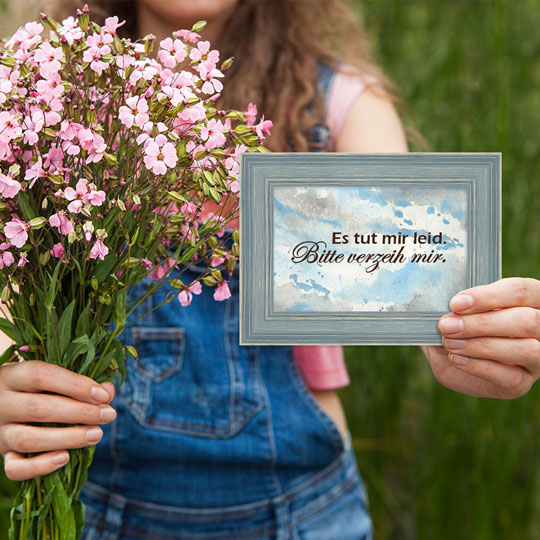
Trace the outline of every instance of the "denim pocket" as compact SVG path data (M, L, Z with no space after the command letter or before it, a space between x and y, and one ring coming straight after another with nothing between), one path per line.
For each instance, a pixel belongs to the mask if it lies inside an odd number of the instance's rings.
M367 508L364 503L364 499L355 487L344 493L330 504L320 508L296 526L295 532L297 540L326 540L330 539L351 540L372 540L373 532L372 521Z
M214 289L203 286L202 294L193 296L190 306L183 306L175 299L161 306L126 330L126 337L137 350L138 356L136 360L128 358L126 379L119 396L140 424L148 428L172 433L198 435L206 437L230 437L240 430L262 407L262 396L257 365L258 347L239 347L238 322L238 273L228 276L231 298L217 302L213 297ZM179 277L188 285L199 276L203 268L193 267L182 272ZM158 306L165 297L166 290L152 296L141 309L145 312Z
M180 370L182 367L185 343L184 329L177 327L142 327L132 327L131 332L132 342L138 354L135 364L137 368L153 382L158 383Z
M324 425L329 436L329 441L332 445L337 455L342 454L346 449L347 444L342 435L336 423L321 406L312 394L305 380L301 374L291 352L291 357L289 363L290 370L293 383L299 393L317 420Z

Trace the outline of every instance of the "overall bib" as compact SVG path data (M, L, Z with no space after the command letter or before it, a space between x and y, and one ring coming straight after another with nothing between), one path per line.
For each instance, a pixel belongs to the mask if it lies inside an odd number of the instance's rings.
M80 497L87 510L83 540L363 540L372 538L366 491L356 465L349 432L344 442L335 424L313 398L295 364L292 346L239 346L239 265L230 277L224 270L232 297L224 301L214 301L213 290L205 286L186 308L174 299L131 326L122 334L122 342L136 346L138 359L126 359L127 376L121 389L117 378L112 406L117 412L116 420L103 426L103 438L96 446L94 459ZM325 150L328 131L322 124L314 127L312 151ZM319 83L326 93L334 72L322 62L319 66ZM159 304L166 294L162 291L148 298L135 316ZM206 267L193 266L179 275L184 283L192 282ZM143 281L137 294L148 284Z

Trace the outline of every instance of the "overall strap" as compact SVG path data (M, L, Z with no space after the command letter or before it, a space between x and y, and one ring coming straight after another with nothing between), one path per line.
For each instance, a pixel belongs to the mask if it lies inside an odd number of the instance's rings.
M330 131L325 121L327 111L329 90L333 79L336 73L334 69L320 59L317 63L317 80L323 96L323 115L319 122L312 127L310 136L308 139L308 148L310 152L323 152L327 151L328 147Z

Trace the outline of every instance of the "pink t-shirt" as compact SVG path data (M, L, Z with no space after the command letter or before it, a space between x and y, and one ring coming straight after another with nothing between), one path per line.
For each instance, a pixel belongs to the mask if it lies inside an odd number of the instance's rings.
M347 386L350 382L344 358L342 346L327 345L329 346L293 346L294 359L299 371L309 388L319 390L333 390ZM365 81L377 82L374 77L368 75L361 77L358 71L351 67L347 67L346 72L337 72L331 81L327 97L326 122L330 131L328 151L334 152L336 140L340 133L350 108L354 101L363 91L367 87Z

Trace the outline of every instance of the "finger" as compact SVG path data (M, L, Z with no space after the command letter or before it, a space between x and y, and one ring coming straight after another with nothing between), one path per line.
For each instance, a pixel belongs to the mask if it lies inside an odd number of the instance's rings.
M106 382L102 383L103 388L108 392L109 396L108 400L105 401L105 403L109 403L114 399L115 393L115 387L113 383L109 382Z
M18 392L2 391L0 395L0 424L8 423L53 422L72 424L102 424L111 422L116 416L116 411L107 404L93 405L67 397L40 393L36 394L24 392Z
M499 280L490 284L478 286L461 291L450 300L450 308L452 311L466 314L471 313L484 312L494 309L510 307L527 306L536 308L540 308L540 281L530 278L513 277Z
M472 375L494 384L499 391L499 397L509 399L521 396L528 392L532 385L535 379L531 374L519 366L499 362L490 360L467 357L450 353L448 357L450 361L455 367Z
M8 451L15 451L21 453L28 453L64 450L70 448L80 448L99 443L103 435L103 431L97 426L78 426L61 428L47 427L39 427L22 424L10 423L0 427L0 451L3 455Z
M531 338L540 339L540 310L528 307L515 307L481 313L471 314L460 314L450 313L439 319L438 326L440 332L445 336L455 338L485 336L520 338Z
M16 481L20 481L45 475L64 466L69 460L69 454L67 451L57 452L50 452L27 458L21 454L13 451L4 454L4 468L6 476L10 479Z
M443 337L443 346L448 352L468 357L481 358L504 362L518 365L526 369L531 373L536 375L540 374L540 341L532 338L517 339L493 337L481 337L462 339L455 339Z
M3 384L10 390L28 392L48 391L69 396L78 400L93 403L101 403L108 402L110 395L109 391L89 377L75 373L60 366L41 361L30 360L11 365L4 366L0 371Z

